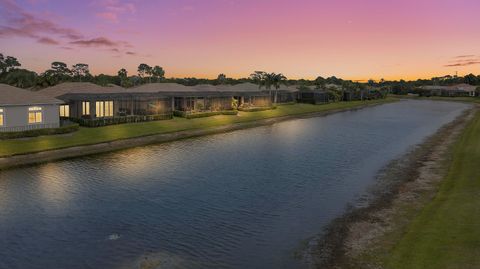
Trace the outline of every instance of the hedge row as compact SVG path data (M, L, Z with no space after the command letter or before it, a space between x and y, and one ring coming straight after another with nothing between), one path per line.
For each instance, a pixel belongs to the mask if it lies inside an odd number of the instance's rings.
M133 123L153 121L161 120L172 119L172 114L162 114L160 115L138 115L126 116L106 118L92 119L81 119L71 118L70 120L79 124L86 127L98 127L110 125L114 125L128 123Z
M33 137L47 135L64 134L74 132L78 130L79 128L79 124L74 123L76 124L71 124L57 128L39 129L25 131L15 132L0 132L0 140L5 139L12 139L28 137Z
M253 112L264 111L269 110L276 109L276 106L272 106L270 107L260 107L244 108L239 108L240 111L247 112Z
M190 119L198 118L207 117L218 115L237 115L239 111L235 110L228 110L226 111L220 111L204 112L190 113L183 111L174 111L174 116L179 117Z

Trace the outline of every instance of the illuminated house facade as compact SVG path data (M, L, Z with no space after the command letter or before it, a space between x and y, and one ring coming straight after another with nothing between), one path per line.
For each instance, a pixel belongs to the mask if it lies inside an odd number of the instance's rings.
M56 98L62 101L59 108L59 118L69 119L82 125L94 127L122 123L168 119L172 118L174 110L189 113L232 110L241 107L268 107L272 105L270 94L259 89L257 85L249 83L234 85L206 85L186 86L174 83L152 83L126 89L118 86L110 86L104 87L91 83L69 82L50 87L39 91L42 95L52 98Z
M172 101L171 97L156 93L129 91L126 89L116 86L110 86L104 87L90 83L63 83L40 91L41 94L59 99L63 101L59 108L59 114L60 118L67 118L87 126L98 126L121 123L168 119L172 118Z
M131 91L140 92L148 92L160 94L173 98L173 110L186 112L217 111L231 110L240 107L269 107L272 105L269 94L259 89L257 84L246 83L233 85L210 85L204 84L193 86L186 86L174 83L150 83L131 89Z
M17 132L41 129L58 128L60 125L60 120L58 115L59 111L59 105L63 102L58 99L47 97L36 92L25 90L4 84L0 84L0 132Z

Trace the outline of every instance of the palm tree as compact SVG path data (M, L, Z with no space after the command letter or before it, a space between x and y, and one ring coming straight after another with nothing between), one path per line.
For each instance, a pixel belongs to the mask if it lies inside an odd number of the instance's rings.
M121 86L124 87L125 85L125 83L128 77L128 73L126 69L124 68L123 68L118 71L118 78L119 76Z
M262 71L256 71L250 75L250 77L255 83L259 84L259 88L265 87L269 92L272 97L272 86L275 90L274 89L273 99L273 103L275 104L277 103L278 91L279 87L280 89L281 84L285 84L285 83L287 79L283 74L279 73L278 74L274 73L269 73Z
M227 78L225 74L222 73L218 75L217 78L217 84L226 84L226 80Z

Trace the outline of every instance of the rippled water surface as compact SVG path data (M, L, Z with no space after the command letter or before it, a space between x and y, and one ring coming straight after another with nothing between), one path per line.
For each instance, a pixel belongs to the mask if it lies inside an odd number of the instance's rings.
M326 224L344 211L346 205L358 199L375 180L375 174L391 160L399 156L460 114L468 106L460 103L421 101L402 101L395 103L317 118L294 120L274 125L89 157L0 172L0 268L131 268L141 263L161 264L166 267L191 268L293 268L303 266L292 257L305 240L319 233Z

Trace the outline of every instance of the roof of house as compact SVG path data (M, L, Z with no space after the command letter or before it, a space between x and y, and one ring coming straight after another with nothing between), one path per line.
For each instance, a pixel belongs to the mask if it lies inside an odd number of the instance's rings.
M42 94L38 92L31 91L22 89L5 84L0 84L0 106L15 105L34 105L55 104L59 104L64 103L59 100Z
M109 86L105 87L91 83L87 82L65 82L67 83L62 83L51 87L40 90L39 93L51 97L59 97L66 94L75 93L87 94L96 93L122 93L127 91L124 88L116 86L114 87Z
M153 93L160 92L189 92L193 90L189 87L181 84L175 83L147 83L149 84L144 84L136 87L125 89L129 92L134 92L138 93L142 92L146 93L147 92Z
M459 91L474 91L476 90L476 86L471 85L463 83L461 84L459 84L447 86L439 86L433 85L423 86L420 88L427 90L440 90Z

